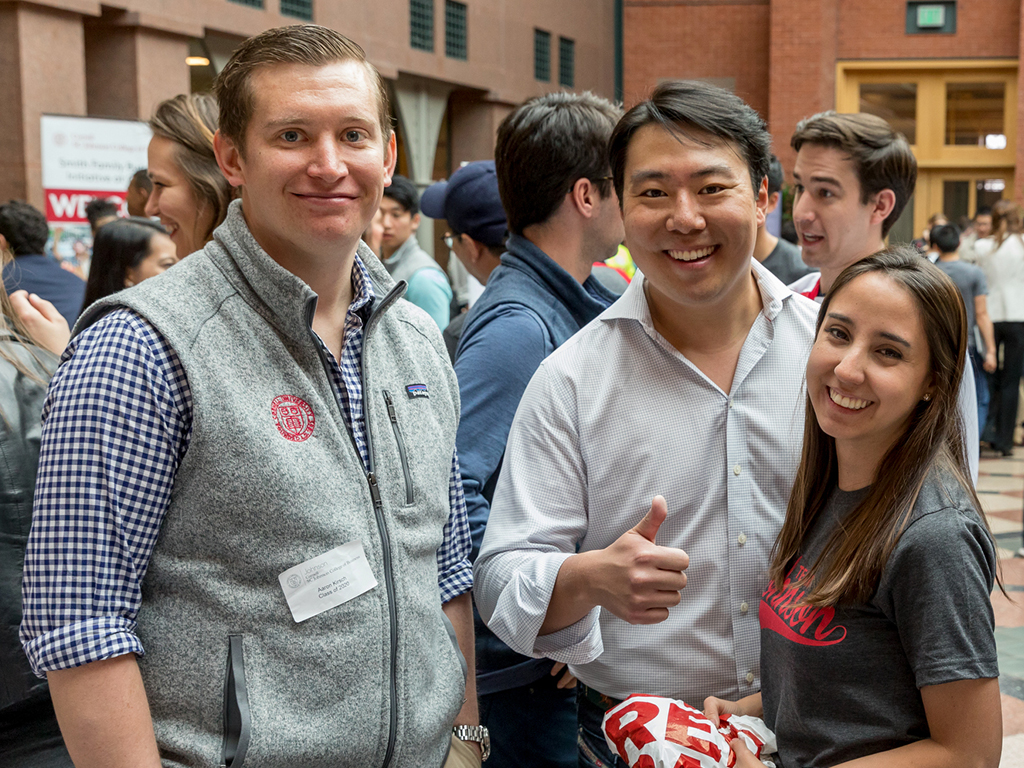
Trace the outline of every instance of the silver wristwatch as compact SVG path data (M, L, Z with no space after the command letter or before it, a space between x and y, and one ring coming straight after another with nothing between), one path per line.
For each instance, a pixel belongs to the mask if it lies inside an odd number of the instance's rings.
M463 741L472 741L480 744L482 761L486 761L490 754L490 741L488 729L483 726L478 726L458 725L453 727L453 732L456 737Z

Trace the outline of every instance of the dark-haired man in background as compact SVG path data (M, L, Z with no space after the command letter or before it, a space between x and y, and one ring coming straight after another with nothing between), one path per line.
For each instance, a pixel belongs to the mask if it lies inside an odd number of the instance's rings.
M49 231L45 216L26 202L13 200L0 206L0 250L10 250L15 258L3 268L4 285L9 295L18 290L25 290L52 303L71 326L81 312L85 291L85 281L71 272L61 267L55 259L44 254Z
M108 223L117 219L119 210L117 205L107 198L95 197L86 204L85 209L85 213L94 239L99 228Z
M968 263L974 263L978 260L975 248L976 241L992 236L992 209L987 206L979 206L972 222L971 231L962 237L959 251L961 259Z
M612 171L623 214L626 244L644 278L634 279L621 299L543 361L523 395L508 441L484 541L476 565L476 604L487 625L517 652L567 662L578 680L579 766L623 766L608 749L600 727L605 711L636 691L698 702L719 690L738 697L759 691L759 626L757 610L771 547L779 530L797 468L803 428L804 372L818 307L790 290L753 258L757 230L766 214L770 137L761 118L737 97L705 83L665 82L619 121L609 142Z
M134 173L129 183L126 196L126 203L129 216L145 217L145 207L153 187L146 168L141 168Z
M790 288L820 302L840 273L849 266L885 248L885 238L901 214L914 191L917 175L917 162L905 137L881 118L867 113L842 114L827 110L799 122L791 139L791 145L797 152L793 175L795 180L793 214L804 262L821 272L810 274L791 284ZM979 428L977 402L972 366L967 366L962 379L959 402L966 436L976 434ZM973 479L978 475L979 445L973 441L967 446Z
M495 152L497 182L510 233L500 265L490 276L484 291L467 315L455 362L462 404L458 443L475 555L485 532L494 487L501 472L507 435L524 389L542 361L617 298L591 275L592 264L613 256L623 237L622 221L608 166L607 143L620 112L611 103L592 94L556 93L529 100L508 116L499 127ZM478 622L477 627L477 664L481 723L489 727L497 766L576 766L575 698L561 664L516 653ZM548 470L538 463L534 470L544 475Z
M766 224L758 226L757 238L753 256L785 284L789 284L814 271L802 261L799 247L768 232ZM781 192L784 176L781 163L773 153L768 175L768 206L767 213L771 214L782 202Z
M414 184L406 177L396 174L385 191L380 207L383 229L381 260L395 281L405 280L408 285L405 298L428 313L442 331L449 323L452 292L446 275L437 262L421 248L416 237L416 232L420 225L419 196Z

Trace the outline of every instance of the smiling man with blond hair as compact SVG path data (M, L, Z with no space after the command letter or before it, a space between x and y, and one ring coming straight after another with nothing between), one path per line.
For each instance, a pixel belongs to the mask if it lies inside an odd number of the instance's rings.
M37 674L47 676L66 743L77 766L271 766L285 768L440 765L450 749L452 722L475 725L475 700L459 645L473 661L469 535L455 449L459 394L440 334L428 316L401 298L403 291L360 240L395 169L395 144L382 80L354 43L324 27L305 25L271 30L241 44L215 84L222 122L214 144L222 172L242 192L211 243L169 272L95 306L82 320L48 395L34 524L26 560L22 641Z

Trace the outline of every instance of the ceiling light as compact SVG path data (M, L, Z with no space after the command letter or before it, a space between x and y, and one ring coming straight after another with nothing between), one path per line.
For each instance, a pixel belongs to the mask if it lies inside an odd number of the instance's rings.
M208 58L201 56L188 56L185 61L188 66L197 67L209 66L210 62Z

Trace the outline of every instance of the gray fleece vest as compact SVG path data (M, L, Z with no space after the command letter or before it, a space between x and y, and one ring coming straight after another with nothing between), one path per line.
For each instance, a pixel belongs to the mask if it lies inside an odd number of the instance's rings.
M449 479L459 408L457 386L438 329L405 301L373 254L361 243L359 254L373 278L379 301L365 330L362 382L373 471L366 473L346 426L310 326L317 297L304 282L275 263L253 239L236 202L211 244L162 275L92 306L83 316L79 330L120 305L134 309L162 333L184 365L193 399L193 432L175 477L171 502L145 577L137 630L146 652L140 663L164 766L215 766L272 768L441 766L450 742L450 726L464 699L464 663L440 603L436 554L449 513ZM277 577L281 572L355 539L361 541L378 585L367 593L300 623L294 623ZM309 409L280 410L300 399Z
M408 282L414 274L424 269L433 269L444 275L444 271L436 261L421 248L414 233L408 240L399 247L391 257L383 263L395 282L404 281Z

